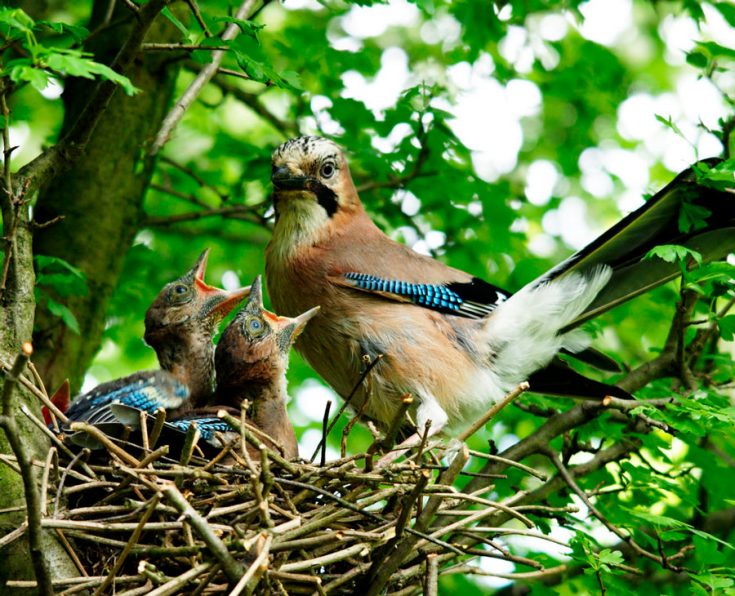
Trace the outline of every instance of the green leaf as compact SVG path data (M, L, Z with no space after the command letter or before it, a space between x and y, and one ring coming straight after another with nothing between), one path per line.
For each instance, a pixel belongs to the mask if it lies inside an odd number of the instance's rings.
M115 71L103 64L96 62L77 50L67 50L55 49L46 51L45 61L49 69L62 75L74 76L93 79L97 76L117 84L121 86L127 95L134 95L139 91L128 78Z
M715 542L732 550L735 550L735 546L711 534L697 529L685 522L666 516L633 509L629 509L628 512L631 516L644 521L653 527L660 530L676 529L690 533L702 539Z
M706 219L712 214L709 210L688 200L684 200L681 205L678 220L679 230L683 232L688 232L692 230L702 229L707 226Z
M50 297L46 296L48 308L51 313L61 319L67 327L77 334L79 334L80 330L78 322L75 316L66 306L57 302Z
M190 33L186 26L172 13L168 7L164 7L161 12L179 31L183 34L185 41L190 42Z
M686 58L687 63L697 68L703 69L707 67L709 63L709 59L701 52L697 51L694 51L687 53Z
M83 42L89 35L89 30L81 26L73 25L62 22L55 22L44 20L42 20L37 23L39 26L43 26L59 34L68 34L77 42Z
M732 341L735 337L735 315L729 315L719 319L717 323L721 337L726 341Z
M244 20L229 16L226 16L215 19L218 22L236 23L242 32L257 41L259 41L259 33L266 25L255 23L249 20Z
M717 58L735 59L735 50L721 45L715 42L709 41L704 42L697 42L697 47L712 58Z
M702 185L722 190L731 189L735 188L735 159L732 158L718 163L713 167L704 162L699 162L693 165L693 169L697 177L697 182Z
M54 257L42 255L37 255L35 258L37 277L36 282L37 286L44 286L52 289L60 296L66 296L75 295L82 296L87 295L88 291L87 280L86 275L80 270L62 259Z
M0 9L0 33L8 37L11 29L15 29L17 33L32 34L35 24L34 20L20 8L9 8L5 7Z
M655 114L655 118L680 137L685 138L682 132L678 126L674 123L671 116L665 118L659 114Z
M735 27L735 5L729 2L719 2L714 4L715 8L716 8L731 27Z
M30 60L23 59L21 60L16 60L6 66L3 72L8 74L9 78L14 82L19 83L21 82L28 83L35 89L40 92L47 87L49 79L49 75L43 70L33 66Z
M646 259L651 259L655 257L660 258L665 261L671 263L678 262L684 262L689 256L698 263L702 263L702 255L696 251L680 245L659 245L650 250L644 257Z

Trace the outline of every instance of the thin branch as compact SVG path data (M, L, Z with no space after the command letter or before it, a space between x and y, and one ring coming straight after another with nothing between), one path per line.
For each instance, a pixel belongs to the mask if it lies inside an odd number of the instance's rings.
M383 358L383 354L379 354L368 364L350 393L345 400L333 418L328 427L325 435L328 436L342 414L349 406L353 398L356 394L359 388L373 369ZM320 451L322 443L326 438L323 436L316 448L309 461L313 462L317 455ZM366 395L365 400L370 398Z
M168 113L164 120L158 133L149 150L150 155L156 155L168 141L173 130L186 112L196 99L203 88L216 74L225 55L225 51L215 50L212 56L212 61L205 66ZM242 20L248 19L255 10L259 0L245 0L240 6L235 14L235 18ZM235 39L241 30L237 23L229 23L220 37L224 41L230 41Z
M140 47L144 51L185 51L189 52L202 50L203 51L221 51L225 52L231 49L227 46L205 46L194 44L168 43L145 43Z
M253 206L243 205L233 205L205 211L184 213L170 216L150 216L144 219L141 224L144 227L165 227L185 222L196 221L202 219L213 217L220 217L232 219L237 219L260 225L264 222L255 212L260 205Z
M258 95L245 91L238 86L221 77L216 77L211 81L225 94L230 95L248 107L255 114L268 123L285 137L291 137L296 135L299 131L296 123L281 120L261 103ZM187 68L200 68L198 64L189 66L187 63Z
M190 504L174 485L169 485L162 491L170 503L186 516L194 529L207 546L210 551L221 565L230 582L236 584L246 571L232 556L222 541L218 538L209 524Z
M185 0L196 20L206 37L211 37L212 35L207 26L202 16L196 0Z
M579 486L570 472L561 461L555 451L548 447L544 452L547 456L555 465L564 481L569 487L583 502L594 516L609 530L622 540L638 554L657 562L665 568L678 572L683 570L679 567L672 566L669 559L663 553L659 556L644 549L633 540L632 535L628 534L613 524L596 508L587 495Z
M481 428L499 412L523 393L529 389L529 382L521 382L515 389L510 392L499 402L493 405L490 409L465 431L458 436L459 441L465 441Z

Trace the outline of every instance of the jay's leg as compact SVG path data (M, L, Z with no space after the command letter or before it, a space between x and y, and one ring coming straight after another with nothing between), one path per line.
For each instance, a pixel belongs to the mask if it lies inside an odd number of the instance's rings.
M416 417L416 421L419 431L426 428L426 422L431 421L427 439L439 433L446 425L448 421L448 417L434 396L433 395L423 396L417 410ZM377 468L384 467L391 463L410 449L419 445L423 437L418 433L414 433L381 458L376 465Z

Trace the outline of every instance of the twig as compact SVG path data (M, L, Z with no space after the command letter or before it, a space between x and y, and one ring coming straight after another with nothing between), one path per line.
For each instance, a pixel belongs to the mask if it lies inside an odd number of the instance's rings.
M119 87L115 82L105 80L100 82L86 105L80 112L75 122L61 141L41 154L18 171L19 178L29 180L29 192L33 192L81 156L98 123L105 112L112 97ZM150 27L160 12L167 4L168 0L151 0L141 7L137 14L138 18L130 34L110 66L114 70L120 73L126 73L134 59L139 55L141 45Z
M186 572L175 578L174 578L148 593L148 596L167 596L172 595L180 591L181 588L197 577L208 571L212 564L213 563L206 562L200 564Z
M185 0L196 20L206 37L211 37L211 33L208 29L206 24L202 16L198 6L195 0Z
M16 457L21 474L27 507L28 531L28 540L32 563L38 586L38 593L43 595L52 596L54 591L51 577L44 555L43 535L40 497L34 476L31 460L25 444L21 438L20 430L13 415L12 395L21 375L33 351L32 345L26 341L22 347L9 374L5 378L2 396L2 414L0 418L0 425L4 430L9 444Z
M298 134L298 128L295 123L282 120L265 107L259 100L258 95L243 90L238 85L234 84L223 78L216 77L211 81L219 87L224 94L230 95L242 103L246 105L249 109L263 120L268 123L285 137L290 137ZM197 69L202 68L196 64L188 65L186 66Z
M328 431L329 415L332 405L332 401L328 399L323 416L322 427L321 450L320 465L324 466L326 462L326 438Z
M225 52L231 49L227 46L205 46L194 44L168 43L145 43L140 47L144 51L200 51L221 51Z
M334 427L342 414L350 404L358 389L366 379L368 375L383 358L383 354L379 354L368 364L350 393L345 400L333 418L327 430L326 435L328 435ZM320 452L322 441L320 441L311 457L309 461L313 462L317 454ZM365 399L369 399L367 395Z
M518 385L515 389L508 393L502 400L495 404L482 416L475 423L457 437L461 441L465 441L481 428L499 412L523 393L529 389L529 383L524 381Z
M434 554L427 555L426 568L426 574L424 586L424 592L425 596L438 596L438 555Z
M160 495L154 494L148 506L145 510L141 518L131 536L126 546L117 558L107 577L94 593L94 596L101 596L106 589L110 586L122 568L127 557L130 553L134 545L138 542L143 531L147 523L160 501Z
M230 596L238 596L247 586L251 590L256 586L248 586L251 580L255 580L253 584L257 583L257 578L263 574L267 568L267 562L273 537L267 534L264 539L264 543L258 555L237 584L230 593Z
M297 470L291 463L282 456L266 446L261 440L257 438L256 434L249 429L247 425L243 425L239 420L224 410L219 410L216 415L221 418L237 431L242 433L246 440L258 450L265 449L268 457L287 471L292 474L296 474Z
M189 521L194 529L207 546L210 551L222 566L224 572L232 583L236 584L246 571L231 555L221 539L217 537L208 523L190 504L174 485L169 485L163 489L163 493L172 505L178 509Z
M610 522L592 503L585 492L581 489L570 472L561 461L555 451L549 448L544 452L554 464L564 481L569 487L583 502L594 516L609 530L631 547L636 553L659 563L665 568L678 572L682 570L680 567L672 566L663 553L659 556L644 549L633 540L632 535L628 534Z
M263 219L254 212L262 205L232 205L205 211L191 212L168 216L161 216L157 217L153 216L146 217L141 224L144 227L165 227L185 222L189 222L211 217L220 217L234 219L238 219L261 225L263 224Z
M417 520L411 533L403 538L395 547L388 557L375 558L367 574L367 578L363 586L367 596L375 596L381 593L391 576L414 548L419 539L416 533L425 531L429 526L442 501L442 497L433 496L428 501L423 511ZM438 482L451 485L470 457L464 444L461 451L456 454L448 469L441 474Z
M212 61L204 67L166 116L149 150L150 155L156 155L168 141L173 130L204 87L216 73L225 55L225 51L215 50L212 55ZM243 20L248 18L255 9L259 0L245 0L240 6L235 14L235 18ZM234 40L240 31L239 26L235 23L229 23L220 37L225 42Z

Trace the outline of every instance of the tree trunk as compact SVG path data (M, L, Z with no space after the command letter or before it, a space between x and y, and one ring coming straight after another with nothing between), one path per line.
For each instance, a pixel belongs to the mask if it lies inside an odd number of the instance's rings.
M81 269L86 274L89 290L86 295L61 299L77 317L81 332L78 336L42 305L37 310L34 340L36 351L35 362L49 388L55 388L66 378L70 379L73 392L79 389L85 371L99 348L109 302L122 268L124 258L134 239L142 213L143 196L151 178L153 162L145 153L145 145L155 134L170 104L179 64L164 52L142 55L127 74L141 92L131 98L118 90L94 132L82 158L69 170L52 181L40 194L36 209L36 221L44 222L63 215L63 221L37 231L34 240L35 254L59 257ZM99 61L109 63L129 32L134 20L123 3L118 3L118 9L111 19L109 29L94 39L89 48ZM66 108L64 131L71 127L93 86L87 80L69 82L64 94ZM178 32L165 17L159 15L146 39L158 42L171 42L177 39ZM96 1L90 30L94 30L104 17L109 1Z
M6 374L23 342L31 340L35 313L34 362L43 372L48 388L54 388L64 377L71 377L76 388L100 343L108 302L119 276L126 253L136 233L142 210L142 199L152 172L152 162L144 157L143 145L154 135L170 103L178 68L166 54L139 58L126 74L142 92L130 98L118 90L101 118L83 156L39 193L34 220L41 223L61 215L65 219L46 228L36 229L33 238L27 205L16 209L7 202L2 202L3 237L13 237L6 287L0 299L0 365ZM89 294L62 300L77 316L82 334L75 335L45 309L36 307L34 296L35 277L33 266L33 254L55 255L81 268L89 278ZM26 518L24 490L19 474L7 464L0 468L0 537L19 527ZM13 415L19 426L21 437L34 461L44 461L50 443L19 409L22 403L39 417L41 408L36 397L19 385L13 393ZM3 564L0 568L0 594L33 593L27 589L9 589L6 580L33 580L34 576L26 534L2 549ZM118 11L87 49L95 53L96 59L109 64L129 33L135 20L120 2ZM80 574L54 533L45 533L43 551L52 577L57 578ZM88 81L68 81L64 98L66 106L64 132L71 127L95 86ZM175 40L177 32L168 20L159 16L148 34L152 40L166 42ZM90 30L101 24L109 4L108 0L96 1ZM0 431L0 453L12 454L5 432ZM16 175L13 181L16 191L23 186L22 176Z

